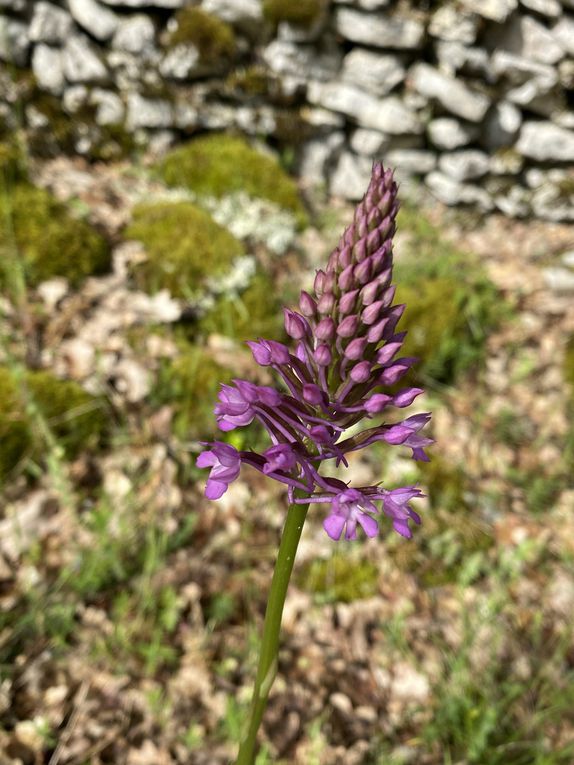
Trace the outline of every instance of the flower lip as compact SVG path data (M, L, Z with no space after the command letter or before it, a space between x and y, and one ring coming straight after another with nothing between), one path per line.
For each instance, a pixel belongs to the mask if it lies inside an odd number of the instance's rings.
M240 453L231 445L223 442L214 442L207 445L212 448L199 454L196 461L197 467L202 468L211 467L210 474L206 484L205 495L208 499L219 499L227 490L229 484L237 478L239 474L241 461Z

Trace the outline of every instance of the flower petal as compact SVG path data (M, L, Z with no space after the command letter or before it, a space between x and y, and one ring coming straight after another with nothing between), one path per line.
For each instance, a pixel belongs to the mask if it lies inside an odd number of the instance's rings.
M323 520L323 527L327 533L333 540L337 541L340 539L346 520L343 516L332 514Z

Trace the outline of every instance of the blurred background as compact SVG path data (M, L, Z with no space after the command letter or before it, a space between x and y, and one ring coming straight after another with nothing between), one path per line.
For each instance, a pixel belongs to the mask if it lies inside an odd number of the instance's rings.
M409 542L384 525L378 540L334 544L322 530L323 509L316 507L306 524L285 613L279 672L264 722L258 765L570 765L574 760L574 138L574 2L570 0L299 0L0 0L0 765L223 765L233 759L249 700L266 597L287 502L282 489L247 469L218 503L203 500L205 474L193 466L202 441L216 436L213 409L219 384L238 376L270 382L253 363L245 339L284 338L281 305L294 303L329 256L368 183L373 158L395 167L402 201L394 258L399 300L406 303L407 354L421 358L409 379L427 390L418 408L433 411L431 464L416 464L394 449L375 447L352 460L346 479L392 487L418 481L428 496L419 506L424 522ZM264 436L253 429L225 435L236 447L257 448Z

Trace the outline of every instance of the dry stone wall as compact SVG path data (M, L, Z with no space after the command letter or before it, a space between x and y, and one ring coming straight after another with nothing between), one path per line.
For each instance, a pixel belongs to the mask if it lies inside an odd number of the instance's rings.
M201 131L232 129L268 139L277 149L289 149L304 183L325 184L331 193L355 200L364 190L375 155L398 167L399 177L420 179L437 198L450 205L467 204L485 211L497 209L511 216L533 215L553 220L574 220L574 0L457 0L441 2L394 2L390 0L301 0L206 0L194 3L175 0L0 0L0 123L9 129L19 124L36 136L31 145L41 152L72 151L101 158L148 144L157 150Z

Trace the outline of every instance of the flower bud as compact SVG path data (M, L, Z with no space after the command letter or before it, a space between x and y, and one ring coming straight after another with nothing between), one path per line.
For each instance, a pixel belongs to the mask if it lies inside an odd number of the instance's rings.
M364 309L361 314L361 321L366 325L370 325L376 322L379 317L380 312L383 305L383 302L380 300L371 304Z
M341 297L339 303L339 315L344 316L353 312L355 308L357 300L358 290L356 289L349 292L344 293Z
M377 228L369 232L367 239L367 248L370 253L375 252L381 246L383 239L380 229Z
M320 344L314 352L314 359L319 366L327 367L331 364L332 358L332 354L330 348L324 344Z
M385 308L391 305L395 295L396 291L396 286L389 286L383 293L381 297L381 303Z
M267 474L278 471L289 472L295 468L297 463L296 455L290 445L281 443L268 448L263 454L266 459L266 463L263 467L263 472Z
M325 292L320 298L317 305L318 311L321 315L325 315L331 313L335 305L335 298L332 292Z
M315 406L325 402L326 394L315 384L310 383L303 385L303 398L305 402Z
M399 351L402 346L402 342L388 342L378 351L376 356L376 360L379 364L384 365L388 364L396 353Z
M339 324L337 328L337 335L344 338L350 338L355 336L359 327L360 323L359 317L356 315L351 315L344 318Z
M363 305L368 306L374 302L378 294L380 287L378 279L374 279L362 288L360 295Z
M362 285L367 283L371 279L372 271L372 262L370 258L368 258L356 266L354 270L354 277L357 282Z
M371 362L367 361L361 361L353 367L350 373L350 377L353 382L360 383L366 382L369 378L371 373Z
M415 398L419 395L424 392L423 389L414 387L410 388L406 388L398 392L393 398L393 405L400 408L407 407L411 405Z
M353 248L353 252L354 260L358 263L362 262L367 258L368 254L366 243L366 238L362 238Z
M365 401L365 409L369 414L373 414L381 412L392 400L392 397L386 394L375 394Z
M369 343L377 343L383 338L384 332L389 320L387 316L370 327L367 334L367 338Z
M301 340L310 333L310 325L304 317L289 309L284 308L284 322L285 330L290 337L297 340Z
M328 341L332 341L335 336L335 329L336 331L335 323L331 317L325 317L319 322L315 328L314 333L316 338L320 340Z
M404 376L411 366L415 363L417 359L413 357L404 357L394 362L393 364L382 370L379 379L379 383L383 385L393 385Z
M351 264L343 270L339 276L338 283L339 288L343 291L351 290L354 282L353 276L353 272L355 267Z
M352 260L352 252L351 248L347 245L339 252L338 257L338 265L340 270L343 270L351 264Z
M300 310L303 315L309 318L313 317L316 313L317 307L316 301L306 291L302 291L300 295L299 304Z
M359 360L363 357L368 341L366 337L362 337L353 339L344 350L344 354L345 358L352 360Z
M290 360L288 348L282 344L275 341L267 340L260 340L258 341L250 341L246 343L250 348L254 358L257 363L262 366L267 366L273 364L287 364Z

